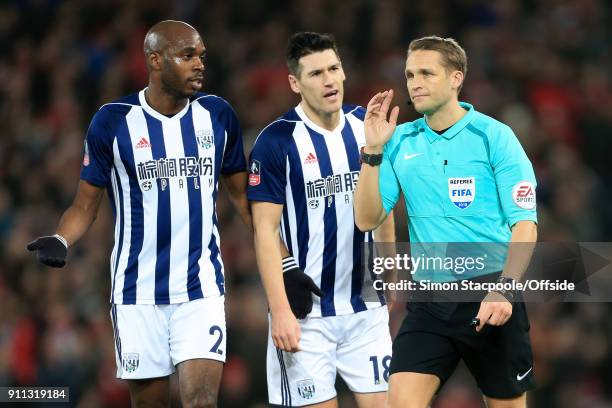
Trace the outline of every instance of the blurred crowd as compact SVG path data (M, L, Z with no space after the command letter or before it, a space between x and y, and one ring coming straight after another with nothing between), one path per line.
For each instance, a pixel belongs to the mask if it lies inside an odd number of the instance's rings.
M93 113L103 104L146 87L147 75L142 49L143 36L152 24L166 18L184 19L199 29L208 50L204 91L224 97L234 106L242 123L247 154L263 126L299 102L288 86L284 59L287 40L293 31L308 30L334 33L347 77L345 101L363 105L379 90L394 88L402 122L418 117L409 105L403 72L407 45L412 38L432 34L455 37L468 53L468 74L460 99L512 126L534 165L538 183L539 240L544 241L611 241L612 225L612 6L606 0L328 0L213 0L209 1L113 0L3 0L0 7L0 207L0 386L18 385L70 386L73 407L118 407L130 404L125 383L115 379L114 345L109 316L110 279L108 262L113 236L113 218L106 199L90 232L71 251L65 269L41 268L24 248L35 236L52 233L64 209L70 204L78 181L84 135ZM612 407L612 320L607 317L612 307L599 303L529 305L536 378L541 387L530 396L533 407ZM252 240L225 195L220 195L218 206L227 283L228 357L221 390L221 407L266 407L265 360L267 307L256 270ZM433 407L480 407L479 391L462 369L450 380ZM396 216L398 240L407 240L405 211ZM354 400L341 384L340 407L354 407ZM179 406L177 392L173 391L174 406Z

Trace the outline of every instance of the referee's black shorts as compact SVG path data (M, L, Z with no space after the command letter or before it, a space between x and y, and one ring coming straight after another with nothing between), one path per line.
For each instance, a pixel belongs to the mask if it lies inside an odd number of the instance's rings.
M510 320L504 326L495 326L485 325L479 334L469 323L478 313L480 303L416 302L408 304L408 313L393 343L393 350L390 373L409 372L432 374L440 378L442 386L451 375L462 358L485 396L502 399L514 398L535 387L532 352L529 337L529 323L524 303L515 302Z

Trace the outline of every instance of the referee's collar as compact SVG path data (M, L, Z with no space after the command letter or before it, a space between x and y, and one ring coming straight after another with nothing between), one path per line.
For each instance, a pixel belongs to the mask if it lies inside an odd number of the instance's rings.
M459 102L459 105L467 111L467 112L462 118L440 135L429 127L425 118L421 118L418 128L418 132L424 132L430 143L432 143L441 136L448 140L452 139L455 136L469 124L472 120L474 116L475 112L473 105L465 102Z

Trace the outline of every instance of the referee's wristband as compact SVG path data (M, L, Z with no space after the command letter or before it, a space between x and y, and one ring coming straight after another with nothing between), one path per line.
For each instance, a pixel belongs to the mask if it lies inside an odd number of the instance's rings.
M369 165L373 167L378 166L382 163L383 154L382 153L376 154L369 154L365 152L365 146L363 146L360 151L360 163L364 163Z
M283 273L284 273L292 269L294 269L298 268L297 262L295 261L294 257L290 255L282 259L282 267Z
M514 290L510 289L505 289L501 288L503 289L496 289L491 291L491 292L495 292L501 294L506 300L512 304L514 303L515 299L515 295ZM514 279L500 276L497 280L496 283L504 284L508 283L512 284L516 283Z

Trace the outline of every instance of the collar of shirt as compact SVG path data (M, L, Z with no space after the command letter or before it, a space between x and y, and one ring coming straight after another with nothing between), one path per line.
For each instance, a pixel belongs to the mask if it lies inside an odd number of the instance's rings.
M312 129L319 133L323 135L328 135L336 133L340 131L344 128L345 124L345 116L342 108L340 109L339 114L339 122L337 126L332 130L328 130L318 125L311 120L303 109L299 103L295 108L296 113L305 124Z
M145 92L148 87L140 91L138 95L141 106L148 114L162 122L167 122L173 120L179 120L186 114L189 109L191 103L188 99L184 107L180 111L175 114L171 116L167 116L157 111L146 102Z
M467 113L457 122L440 135L430 128L424 117L421 118L416 121L418 131L424 133L431 144L432 143L441 137L450 140L455 136L471 122L475 114L475 110L471 104L464 102L459 102L459 105L463 108L467 110Z

